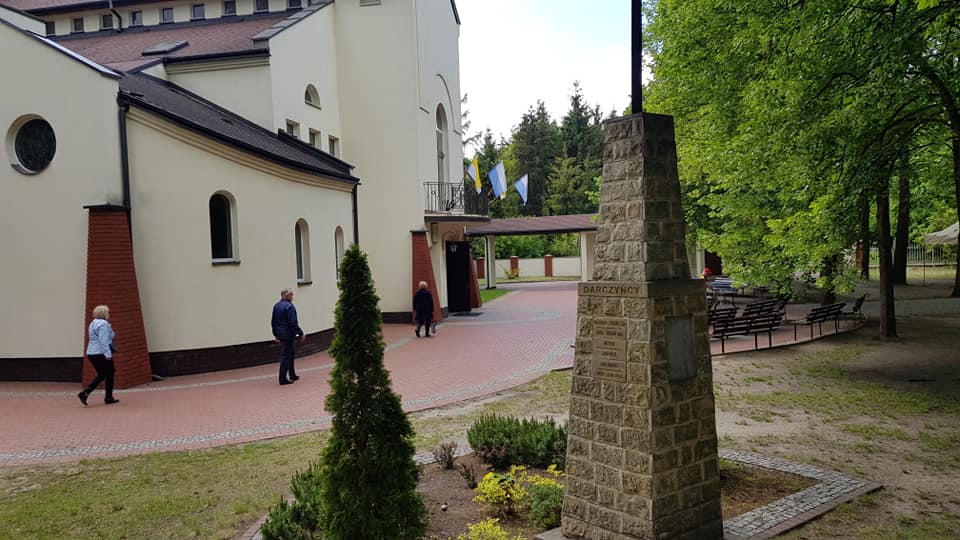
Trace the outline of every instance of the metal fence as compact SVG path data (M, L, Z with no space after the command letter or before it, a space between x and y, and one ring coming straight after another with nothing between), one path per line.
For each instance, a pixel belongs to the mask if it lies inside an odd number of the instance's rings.
M939 266L952 265L956 263L956 246L930 245L915 243L910 243L907 248L907 266ZM873 245L870 251L870 267L879 267L879 252L877 246Z

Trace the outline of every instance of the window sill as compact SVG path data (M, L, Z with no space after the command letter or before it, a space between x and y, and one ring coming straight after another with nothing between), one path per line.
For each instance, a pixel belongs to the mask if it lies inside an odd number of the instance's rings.
M307 286L313 284L312 280L299 280L298 278L297 282L297 286Z
M212 259L210 263L214 266L229 265L239 265L241 261L236 258L229 258L225 259Z
M318 110L322 110L322 105L318 104L308 101L305 100L305 104Z

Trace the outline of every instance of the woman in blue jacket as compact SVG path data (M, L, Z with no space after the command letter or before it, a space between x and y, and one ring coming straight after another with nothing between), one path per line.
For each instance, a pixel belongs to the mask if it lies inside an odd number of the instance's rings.
M105 304L94 307L92 314L93 318L88 328L88 345L86 351L86 355L98 374L88 387L78 394L79 399L86 406L88 397L97 387L105 379L105 404L112 404L120 401L113 397L113 390L115 369L112 356L115 349L113 342L115 333L109 322L109 308Z

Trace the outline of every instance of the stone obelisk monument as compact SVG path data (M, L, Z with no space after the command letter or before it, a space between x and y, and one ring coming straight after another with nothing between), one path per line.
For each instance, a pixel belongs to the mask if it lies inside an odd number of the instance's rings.
M672 116L642 113L606 122L601 202L593 280L579 284L576 353L568 428L567 473L561 532L565 538L597 540L646 539L719 539L723 536L712 374L703 281L691 279L687 258Z

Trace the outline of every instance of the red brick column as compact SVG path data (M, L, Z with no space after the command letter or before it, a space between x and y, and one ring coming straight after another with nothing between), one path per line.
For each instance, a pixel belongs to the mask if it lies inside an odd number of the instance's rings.
M113 206L89 207L86 292L86 308L84 332L84 344L88 341L87 328L92 318L91 312L95 306L103 304L110 307L110 322L116 333L115 343L118 350L113 356L116 370L115 387L126 388L151 382L151 369L136 275L128 217L125 209ZM83 364L83 382L88 385L96 375L91 364L85 360Z
M412 295L417 291L419 282L423 281L427 282L428 287L432 294L434 303L433 321L441 321L442 315L437 287L436 280L426 236L426 231L412 231L412 266L411 311L412 315L415 319L415 313L412 309Z
M478 258L479 263L470 265L470 288L471 308L477 308L482 306L482 300L480 296L480 290L478 280L478 266L483 269L483 258Z
M519 257L517 256L511 256L510 259L510 267L511 271L518 271L519 265Z
M485 257L476 257L475 260L475 271L478 279L485 279Z
M553 256L547 253L544 257L544 277L553 277Z

